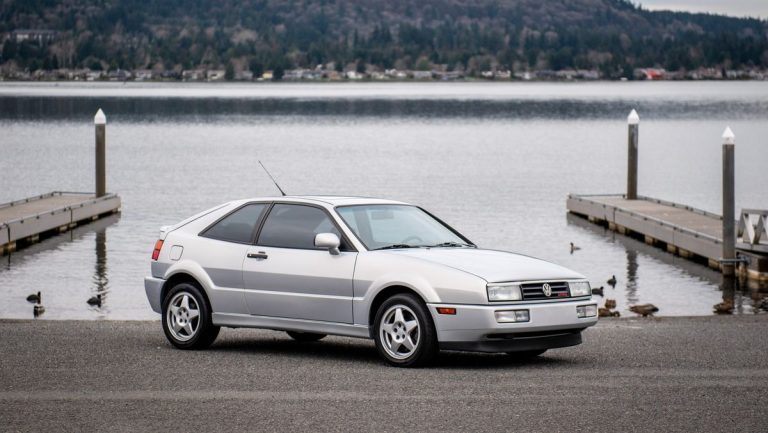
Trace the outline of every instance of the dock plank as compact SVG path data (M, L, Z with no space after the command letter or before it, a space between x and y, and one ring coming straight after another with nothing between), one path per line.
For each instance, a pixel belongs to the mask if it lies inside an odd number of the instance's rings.
M621 196L595 196L589 198L590 200L616 208L656 219L677 227L684 228L710 236L717 239L722 239L722 218L714 215L692 211L690 207L674 206L662 201L651 201L647 199L628 200Z
M95 196L91 194L73 193L62 193L55 195L44 194L41 198L33 198L28 201L13 202L13 204L8 204L0 205L0 224L20 219L28 218L37 215L80 204L89 200L93 200Z
M607 223L609 228L630 235L639 235L646 243L663 248L672 253L701 262L700 257L710 267L723 270L721 259L723 255L723 220L722 216L676 203L640 196L635 200L627 200L625 196L616 194L594 195L569 194L566 205L569 212L586 218L595 223ZM739 256L745 259L740 266L739 274L746 276L751 283L756 283L761 287L768 287L768 254L762 253L761 249L767 244L750 245L742 241L736 244Z
M68 230L80 223L90 221L104 215L118 212L121 206L121 199L116 194L108 194L98 197L91 193L61 192L53 192L0 205L0 250L5 253L14 251L17 247L17 241L23 241L22 246L37 241L42 236L46 236Z
M648 237L652 240L661 241L673 247L679 248L710 260L718 261L722 254L722 216L678 204L641 196L636 200L629 200L621 195L569 195L567 206L570 212L613 224L620 230L628 230Z

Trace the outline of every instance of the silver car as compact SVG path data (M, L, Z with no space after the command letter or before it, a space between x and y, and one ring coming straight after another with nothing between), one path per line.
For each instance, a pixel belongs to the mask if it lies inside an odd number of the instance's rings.
M164 333L173 345L184 350L205 348L215 340L221 327L251 327L285 331L297 341L317 341L330 334L374 339L379 354L393 366L415 366L427 364L441 349L486 352L506 352L518 357L538 356L548 349L581 344L581 331L597 322L597 304L592 300L590 285L582 275L551 263L523 255L479 248L464 236L422 208L398 201L353 197L295 196L232 201L208 210L169 227L163 227L152 254L151 276L145 278L145 290L152 309L161 314Z

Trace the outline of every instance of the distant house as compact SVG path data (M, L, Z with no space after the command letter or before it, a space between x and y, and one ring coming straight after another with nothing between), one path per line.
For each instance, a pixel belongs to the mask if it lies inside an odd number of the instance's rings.
M405 71L400 70L396 69L386 69L385 72L386 75L392 78L399 79L405 79L408 77L408 73Z
M566 69L564 70L559 70L555 72L555 76L559 79L566 80L572 80L576 78L578 74L576 70L570 69Z
M360 80L364 78L365 74L360 73L356 71L352 70L353 71L347 71L345 74L347 79L352 80Z
M511 71L507 70L497 70L494 74L494 78L497 79L505 79L507 80L511 78Z
M160 75L162 79L177 79L180 77L180 73L174 70L164 70Z
M652 80L661 80L665 78L665 70L658 68L639 68L634 71L635 78L639 79Z
M600 74L598 70L577 70L578 74L579 72L580 78L587 80L597 80L600 78Z
M141 70L137 70L134 72L135 80L137 81L141 81L150 80L153 78L153 74L151 70L147 69L139 69Z
M432 71L413 71L413 78L417 80L427 80L432 79Z
M445 72L437 72L436 75L439 79L447 81L450 81L459 79L463 78L463 76L462 72L458 71L447 71Z
M132 74L128 71L120 69L116 70L115 70L108 72L107 77L110 81L125 81L131 78Z
M216 69L214 70L208 70L206 74L206 79L209 81L220 81L225 79L226 71L223 69Z
M375 71L371 73L371 78L374 80L380 80L378 81L384 80L388 80L389 78L389 76L382 72L378 71Z
M235 76L235 80L242 81L252 81L254 77L254 75L252 71L248 70L244 70L242 71L236 72Z
M269 71L266 71L262 74L261 79L267 81L272 80L274 76L272 70L267 70Z
M100 80L103 76L103 75L102 71L93 71L89 70L86 74L86 78L84 78L88 81L93 81Z
M300 69L296 69L286 70L282 78L283 80L288 81L296 81L304 79L304 74L308 72L307 70L299 68Z
M15 40L16 43L27 41L34 41L40 44L51 42L55 39L57 33L52 30L42 30L22 29L11 31L11 38Z
M530 72L526 71L522 72L515 72L513 76L517 79L526 80L526 81L535 78L535 73L533 74Z
M201 70L182 70L182 79L185 81L198 81L203 80L206 76L205 70Z

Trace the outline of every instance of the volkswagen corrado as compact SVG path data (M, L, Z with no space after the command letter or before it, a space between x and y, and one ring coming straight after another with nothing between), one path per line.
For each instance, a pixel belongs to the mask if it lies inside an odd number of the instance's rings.
M597 309L586 277L566 268L524 255L478 247L456 230L419 206L390 200L351 197L293 196L232 201L203 212L174 225L162 228L152 254L151 275L145 278L145 291L152 309L161 314L163 331L171 344L182 349L200 349L209 346L217 337L220 327L250 327L285 331L293 339L304 342L317 341L329 334L373 339L380 355L394 366L426 365L441 349L484 352L505 352L518 357L538 356L547 350L581 344L583 330L597 322Z

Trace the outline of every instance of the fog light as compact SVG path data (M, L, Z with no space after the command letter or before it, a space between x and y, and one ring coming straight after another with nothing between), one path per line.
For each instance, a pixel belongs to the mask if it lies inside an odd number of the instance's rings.
M495 316L498 323L507 323L528 322L530 321L529 310L503 310L499 311L495 311Z
M594 305L585 305L576 307L577 313L577 318L584 318L593 317L597 316L597 305L593 304Z

